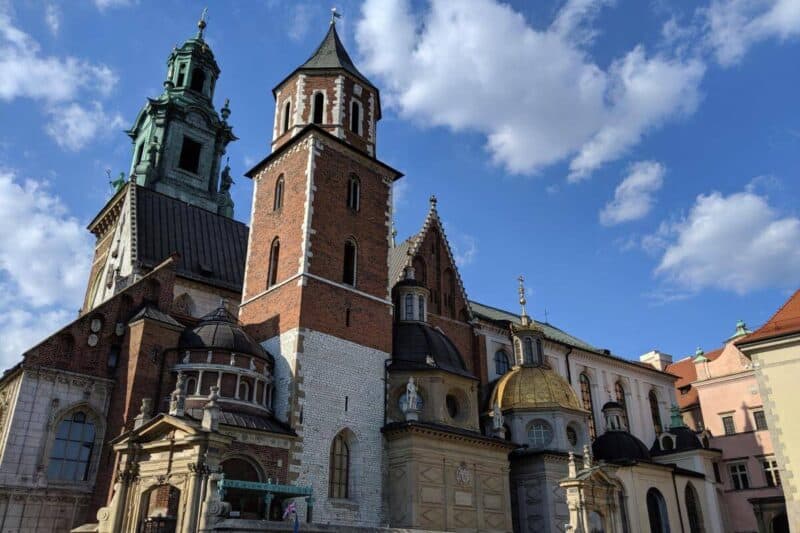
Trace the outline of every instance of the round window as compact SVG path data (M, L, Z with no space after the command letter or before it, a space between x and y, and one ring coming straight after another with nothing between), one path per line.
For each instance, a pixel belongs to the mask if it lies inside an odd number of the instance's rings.
M459 412L459 403L457 399L454 395L448 394L446 397L446 405L447 411L450 417L450 418L454 419L458 416Z
M537 448L541 448L547 446L552 441L553 435L551 426L546 422L542 420L536 420L529 426L528 433L529 439L532 447Z
M574 427L568 426L566 429L566 433L567 439L569 443L572 447L577 447L578 438L577 433Z

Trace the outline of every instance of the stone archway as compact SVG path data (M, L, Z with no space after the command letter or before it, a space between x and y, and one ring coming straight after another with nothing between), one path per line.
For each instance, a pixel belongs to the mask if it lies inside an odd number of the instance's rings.
M256 519L264 516L264 502L257 492L237 489L228 489L225 495L225 501L231 504L231 516L238 516L242 518ZM233 456L222 461L220 465L226 479L240 481L263 482L263 477L257 465L249 459L239 456Z
M138 533L174 533L177 529L178 515L180 506L181 492L177 487L168 484L154 485L142 494L141 501L139 526Z

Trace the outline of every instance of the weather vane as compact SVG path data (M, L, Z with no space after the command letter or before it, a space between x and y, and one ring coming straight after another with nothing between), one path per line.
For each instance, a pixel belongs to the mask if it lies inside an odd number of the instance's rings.
M334 25L337 18L341 18L342 15L339 13L336 7L331 8L331 19L330 24Z

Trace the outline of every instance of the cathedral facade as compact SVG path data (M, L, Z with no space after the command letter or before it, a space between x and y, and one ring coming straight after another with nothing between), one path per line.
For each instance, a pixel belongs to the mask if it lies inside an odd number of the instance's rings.
M377 125L381 117L380 92L355 66L332 24L316 52L276 86L271 153L245 174L254 184L249 227L233 219L230 167L222 164L227 144L235 140L227 100L219 111L213 106L215 83L221 71L205 38L202 19L196 36L170 52L163 94L146 102L129 133L133 144L130 176L89 225L97 243L81 316L22 355L22 361L0 378L0 531L248 531L277 529L289 509L308 531L321 526L340 531L410 529L427 531L722 532L718 486L712 470L719 455L672 413L674 380L657 353L634 363L527 315L523 279L519 287L519 314L469 300L433 198L419 232L398 243L392 224L392 190L402 174L377 158Z

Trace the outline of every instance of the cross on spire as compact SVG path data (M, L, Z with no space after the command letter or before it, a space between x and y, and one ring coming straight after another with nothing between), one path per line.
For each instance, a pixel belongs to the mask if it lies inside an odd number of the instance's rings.
M197 24L199 29L198 36L199 40L203 38L204 29L205 29L207 25L206 20L208 9L206 6L202 11L200 19Z

